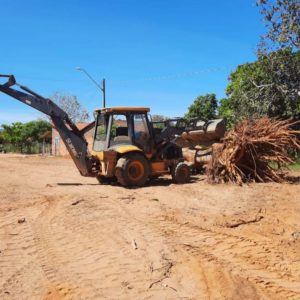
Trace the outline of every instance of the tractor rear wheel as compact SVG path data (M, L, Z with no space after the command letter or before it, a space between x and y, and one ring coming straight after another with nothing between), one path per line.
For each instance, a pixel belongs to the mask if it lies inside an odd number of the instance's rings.
M173 181L178 184L183 184L189 182L190 178L190 170L189 166L185 163L184 162L180 162L174 166L171 173Z
M149 164L145 157L138 153L133 153L124 156L119 159L116 166L116 172L115 174L119 183L124 186L143 186L149 177L150 173L150 169Z

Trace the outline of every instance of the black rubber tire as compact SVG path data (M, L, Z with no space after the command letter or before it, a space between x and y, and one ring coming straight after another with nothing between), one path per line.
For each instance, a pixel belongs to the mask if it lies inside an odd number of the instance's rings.
M187 164L183 162L179 162L179 163L175 165L172 169L172 174L171 172L173 182L178 184L182 184L186 183L190 181L190 168Z
M144 156L138 153L132 153L126 155L122 157L117 161L116 170L115 174L119 183L123 186L143 186L149 178L150 172L150 167L148 162Z

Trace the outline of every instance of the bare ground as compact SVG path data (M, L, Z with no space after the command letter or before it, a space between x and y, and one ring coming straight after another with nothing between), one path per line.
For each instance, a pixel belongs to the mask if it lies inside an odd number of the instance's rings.
M99 185L95 179L81 177L70 160L64 159L0 155L0 299L300 299L300 196L299 173L294 173L295 184L253 184L241 187L230 185L208 185L203 176L195 176L193 184L175 185L166 177L140 189L126 189L119 186Z

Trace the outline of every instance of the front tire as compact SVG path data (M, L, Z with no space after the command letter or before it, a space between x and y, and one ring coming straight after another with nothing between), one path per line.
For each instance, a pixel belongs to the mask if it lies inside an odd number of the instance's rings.
M116 166L116 176L119 183L124 186L143 186L149 178L150 173L150 169L148 161L146 160L144 156L138 153L134 153L123 156L119 159Z
M173 182L178 184L182 184L186 183L190 181L190 168L187 164L183 162L179 162L179 163L175 165L172 169L172 174L171 172Z

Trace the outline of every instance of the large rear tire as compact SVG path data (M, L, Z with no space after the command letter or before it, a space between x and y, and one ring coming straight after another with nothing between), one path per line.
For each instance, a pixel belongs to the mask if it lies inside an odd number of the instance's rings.
M149 164L145 157L138 153L131 153L120 158L117 163L116 168L116 172L115 174L119 183L124 186L143 186L149 178L150 173L150 169Z
M190 168L187 164L183 162L179 162L179 163L175 165L172 169L172 174L171 172L173 182L178 184L182 184L186 183L190 181Z

